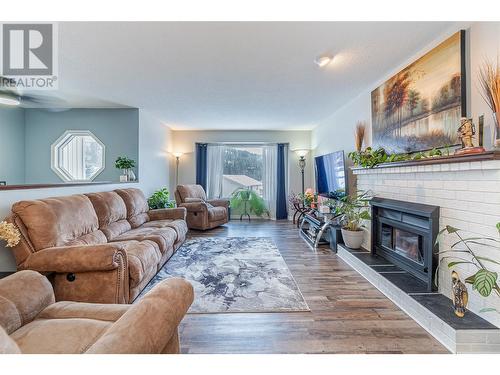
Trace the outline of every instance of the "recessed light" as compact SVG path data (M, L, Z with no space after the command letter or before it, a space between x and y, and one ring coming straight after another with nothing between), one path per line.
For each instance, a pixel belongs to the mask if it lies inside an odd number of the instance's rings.
M321 68L324 67L330 63L332 61L333 57L330 55L320 55L322 56L318 56L313 62Z
M0 96L0 104L11 106L15 106L20 105L20 101L19 99L14 97L10 97Z

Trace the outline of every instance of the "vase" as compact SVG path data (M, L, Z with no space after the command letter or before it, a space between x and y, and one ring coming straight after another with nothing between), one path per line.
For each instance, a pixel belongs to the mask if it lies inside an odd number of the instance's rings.
M136 181L136 176L133 170L132 169L128 169L127 173L127 177L128 181Z
M497 113L493 113L493 147L496 149L500 149L500 112L495 112Z
M352 231L342 228L341 230L342 236L344 243L348 248L355 249L359 249L361 246L363 242L364 238L364 230Z
M127 182L128 180L128 170L126 169L122 169L122 173L119 178L120 180L120 182Z

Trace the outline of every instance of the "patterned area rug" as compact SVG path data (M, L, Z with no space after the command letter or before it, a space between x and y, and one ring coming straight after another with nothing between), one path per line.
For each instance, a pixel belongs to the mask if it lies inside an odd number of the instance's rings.
M188 240L174 255L150 282L143 291L136 301L160 281L170 277L182 277L192 282L195 292L195 299L189 311L191 313L256 312L310 311L291 273L271 238L238 237L226 238L203 238Z

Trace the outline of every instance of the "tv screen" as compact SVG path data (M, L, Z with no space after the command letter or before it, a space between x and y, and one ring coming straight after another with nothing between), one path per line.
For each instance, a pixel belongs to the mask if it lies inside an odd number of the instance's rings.
M315 158L316 180L317 191L319 195L330 198L335 198L336 196L335 191L342 190L347 194L346 173L345 169L344 152L342 151L338 151L332 153L316 157Z

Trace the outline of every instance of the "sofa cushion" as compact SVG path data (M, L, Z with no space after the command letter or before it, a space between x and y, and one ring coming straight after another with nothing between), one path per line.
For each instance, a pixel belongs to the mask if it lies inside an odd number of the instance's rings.
M177 235L176 242L185 241L188 230L187 224L185 220L174 220L166 219L164 220L156 220L150 221L142 225L142 227L150 228L148 227L159 228L169 227L174 229Z
M30 323L25 325L13 333L11 337L16 342L22 353L30 354L37 353L44 354L83 353L114 323L100 320L73 318L65 319L37 319Z
M126 206L127 212L127 219L133 228L137 228L146 222L149 221L149 217L147 213L149 211L149 207L146 198L141 190L133 188L127 189L118 189L114 191L123 199Z
M161 253L164 253L173 247L177 237L175 230L169 227L159 228L154 228L140 227L126 232L114 238L111 242L119 242L132 240L141 241L149 240L155 243L158 247Z
M93 319L113 322L117 320L128 310L130 306L126 304L106 304L90 303L66 301L61 301L52 304L45 308L37 317L37 319L59 319L74 318Z
M99 228L104 234L108 240L111 240L117 236L131 229L131 225L127 220L127 209L124 201L116 192L110 191L112 192L103 192L86 194L90 200L97 214L99 224Z
M201 200L202 201L206 201L207 199L206 194L202 186L200 185L178 185L177 188L181 201L182 202L187 202L185 198L197 198Z
M227 215L227 210L223 207L213 207L208 210L209 221L217 221L226 219Z
M50 247L55 247L68 245L91 244L99 244L106 243L106 238L103 233L98 230L98 219L92 204L87 196L83 195L72 195L63 197L49 198L40 200L22 201L15 203L12 207L12 212L21 219L27 229L28 235L36 251Z
M15 277L11 276L0 280L0 325L10 334L25 324L31 321L46 307L55 302L52 286L48 279L36 272L24 270L16 273Z
M143 281L144 277L150 273L152 269L156 269L161 258L161 253L156 243L152 241L146 240L141 242L131 241L127 241L123 243L127 254L130 280L130 288L134 288L138 284Z

